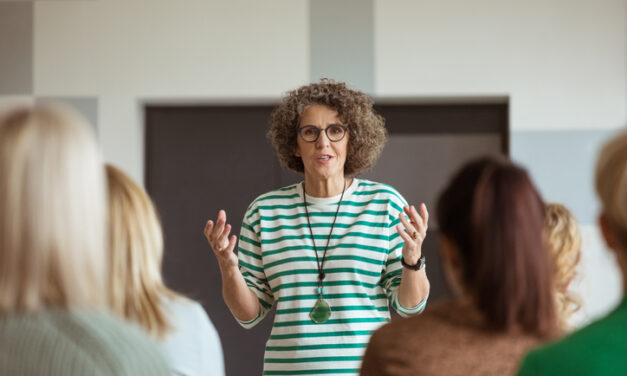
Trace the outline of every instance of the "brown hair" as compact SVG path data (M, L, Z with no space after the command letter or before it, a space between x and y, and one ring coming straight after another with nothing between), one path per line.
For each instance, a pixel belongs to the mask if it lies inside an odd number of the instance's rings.
M620 244L627 252L627 130L622 130L603 145L598 157L595 172L595 183L596 191L602 205L602 210L609 222L612 229L616 234Z
M544 204L526 171L506 160L493 157L485 157L470 162L459 170L437 200L437 218L440 232L456 246L461 258L462 282L474 300L476 306L484 315L490 328L497 331L508 331L519 328L528 333L544 337L554 334L557 327L550 262L543 243Z
M297 131L301 114L310 104L322 104L337 111L340 119L349 127L349 136L347 157L344 168L344 174L348 176L361 173L372 167L380 155L387 139L384 119L373 110L373 100L364 93L348 88L346 84L323 78L319 83L313 83L289 92L279 105L272 111L270 128L267 135L273 146L280 162L284 167L299 173L304 173L304 166L300 157L295 156L295 151L297 147Z
M581 303L579 298L567 290L569 285L576 276L577 268L581 259L581 238L576 220L567 208L560 204L554 203L548 203L545 205L546 211L546 215L544 223L547 242L547 247L553 263L553 274L557 307L560 321L563 328L567 328L570 316L581 308Z
M162 279L161 268L163 253L163 236L157 213L152 202L144 190L122 171L108 164L106 170L109 199L111 284L110 306L118 316L136 322L155 338L163 339L172 328L163 306L163 298L175 298L179 295L165 286Z

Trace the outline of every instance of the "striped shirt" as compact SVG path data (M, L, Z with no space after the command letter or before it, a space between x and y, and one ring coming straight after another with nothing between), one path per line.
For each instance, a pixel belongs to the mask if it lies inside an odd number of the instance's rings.
M426 304L426 299L417 306L410 308L403 307L397 298L402 272L401 260L403 241L394 227L400 222L398 218L406 202L396 190L387 185L353 178L353 183L346 189L330 241L324 265L325 276L323 297L328 303L332 312L328 321L316 325L308 316L318 298L316 293L318 273L315 252L304 208L302 182L261 195L248 207L242 226L239 245L239 267L248 285L258 297L261 306L259 316L248 322L239 322L243 327L250 328L260 321L275 303L277 307L274 325L265 349L264 375L358 375L362 357L372 332L390 320L389 303L402 317L421 313ZM324 251L340 197L318 198L307 195L307 207L320 261Z

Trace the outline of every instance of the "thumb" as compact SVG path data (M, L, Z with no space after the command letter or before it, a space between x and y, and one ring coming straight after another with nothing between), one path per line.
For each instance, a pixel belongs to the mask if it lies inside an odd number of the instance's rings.
M234 249L237 241L237 237L236 235L232 235L228 241L228 250L232 252Z

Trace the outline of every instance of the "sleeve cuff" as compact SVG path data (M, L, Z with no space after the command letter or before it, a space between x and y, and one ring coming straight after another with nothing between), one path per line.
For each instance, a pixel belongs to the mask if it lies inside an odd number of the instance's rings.
M260 321L263 316L264 311L260 303L259 310L259 311L256 317L251 320L247 321L243 321L238 319L235 315L233 315L236 320L240 325L246 329L249 329L253 327Z
M414 307L408 308L403 306L397 296L394 301L393 307L401 317L408 317L412 316L417 315L423 312L426 307L426 305L428 298L428 294L419 304Z

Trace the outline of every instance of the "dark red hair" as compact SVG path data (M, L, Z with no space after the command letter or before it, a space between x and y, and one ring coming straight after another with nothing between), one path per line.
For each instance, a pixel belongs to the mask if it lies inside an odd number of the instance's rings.
M457 172L439 198L437 206L437 218L440 232L456 246L461 259L462 282L473 298L477 307L484 315L490 328L499 331L508 331L518 327L525 332L545 337L552 335L557 327L557 317L554 303L551 264L544 246L543 235L544 206L542 198L525 170L507 160L495 157L485 157L469 162Z

